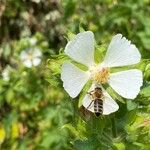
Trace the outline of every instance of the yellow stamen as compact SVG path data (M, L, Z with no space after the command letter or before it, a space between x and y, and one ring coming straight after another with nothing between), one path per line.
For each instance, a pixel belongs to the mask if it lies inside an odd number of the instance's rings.
M103 84L108 82L109 76L109 68L97 66L95 65L90 68L91 78L92 80L98 82L96 83L100 83Z

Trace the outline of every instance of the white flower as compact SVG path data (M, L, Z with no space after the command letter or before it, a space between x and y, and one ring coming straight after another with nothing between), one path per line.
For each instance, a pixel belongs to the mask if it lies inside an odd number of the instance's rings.
M30 38L29 40L31 45L33 46L36 45L37 41L37 39L35 38Z
M39 3L40 3L41 0L32 0L32 2Z
M20 55L20 58L22 62L24 65L25 66L29 68L31 68L33 66L38 66L41 62L41 58L42 54L40 50L41 49L35 48L34 49L30 49L22 51Z
M4 81L9 81L10 79L10 67L9 66L7 67L3 70L2 75Z
M125 98L132 99L134 99L138 94L142 85L142 73L141 71L137 69L133 69L125 71L121 71L116 73L110 73L109 70L110 67L126 66L135 64L139 62L140 62L141 56L138 50L135 45L134 45L124 37L120 34L115 35L109 45L108 49L104 58L103 62L99 64L96 64L94 60L94 43L95 45L94 35L91 31L88 31L77 34L73 40L69 41L65 48L65 53L75 61L87 66L88 67L88 71L84 71L80 69L71 63L69 62L65 62L62 67L61 78L62 79L64 88L71 97L74 98L80 93L86 83L89 79L93 80L93 84L96 84L100 85L100 86L105 83L107 83L120 95ZM84 98L83 100L83 104L86 108L89 104L86 98ZM112 100L115 104L116 102ZM93 86L93 85L90 89L90 91ZM103 92L106 93L106 91Z

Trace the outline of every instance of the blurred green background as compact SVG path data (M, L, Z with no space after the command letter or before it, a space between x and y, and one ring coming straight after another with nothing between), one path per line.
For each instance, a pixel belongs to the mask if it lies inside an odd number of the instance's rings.
M150 0L62 0L1 0L0 3L0 88L0 149L5 150L69 150L73 149L82 150L103 150L107 149L126 150L146 150L150 149L150 98L150 39ZM120 113L118 113L118 124L119 132L117 137L111 139L112 146L108 144L106 139L98 145L94 141L86 139L86 141L80 140L80 130L76 131L69 123L76 124L74 104L64 90L60 78L60 71L61 59L55 62L55 57L63 47L64 48L67 42L66 38L69 33L79 33L82 27L85 30L90 30L94 32L97 44L101 44L108 45L113 35L117 33L121 33L136 45L141 53L142 57L142 62L138 67L143 71L144 77L144 85L135 103L130 103L124 104ZM26 67L20 58L21 52L29 50L36 49L41 50L41 62L38 66ZM67 128L61 128L66 124L68 124Z

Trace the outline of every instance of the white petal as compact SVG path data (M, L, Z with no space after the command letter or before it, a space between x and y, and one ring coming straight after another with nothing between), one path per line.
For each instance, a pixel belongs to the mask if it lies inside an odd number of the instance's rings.
M30 40L30 44L34 46L37 42L37 39L35 38L31 38Z
M94 106L92 102L91 104L92 100L89 94L86 94L84 98L83 97L82 105L87 109L88 107L88 110L94 113ZM90 91L94 90L95 86L96 88L95 84L92 84L92 85L88 91L88 92L92 92Z
M27 59L23 61L23 63L26 67L31 68L32 66L32 61L28 59Z
M41 57L42 55L42 51L41 53L40 49L36 48L34 48L33 53L33 57Z
M78 62L87 66L89 66L94 63L94 35L91 31L88 31L84 32L77 34L73 40L69 41L65 48L65 53L73 59Z
M125 98L132 99L136 98L136 97L140 91L140 87L142 86L143 81L142 76L142 72L140 70L136 69L131 69L133 70L123 71L111 74L110 76L109 83L112 88L120 95Z
M103 100L103 115L107 115L112 113L118 110L119 108L118 104L114 101L108 93L100 86L98 86L102 88L103 94L104 95ZM83 103L82 103L85 108L88 108L88 110L94 113L94 103L93 103L91 98L89 94L86 94L83 100ZM93 84L89 90L88 92L92 91L97 85L95 85Z
M28 54L27 51L22 51L20 55L20 59L23 61L28 58Z
M105 97L104 96L103 109L103 113L104 115L108 115L112 113L117 111L119 108L118 104L114 101L106 91L103 91L103 93Z
M39 58L33 58L33 65L35 66L37 66L41 63L41 59Z
M10 77L10 67L9 66L7 67L3 70L2 75L4 81L9 81Z
M139 62L141 58L141 56L138 50L134 44L131 44L131 41L128 40L120 34L118 34L114 36L110 44L106 53L106 55L104 59L104 62L103 62L105 66L110 67L125 66L135 64Z
M83 71L72 64L67 62L65 62L62 67L61 78L63 82L63 86L64 88L72 98L75 98L80 92L88 80L89 78L89 74L87 72Z

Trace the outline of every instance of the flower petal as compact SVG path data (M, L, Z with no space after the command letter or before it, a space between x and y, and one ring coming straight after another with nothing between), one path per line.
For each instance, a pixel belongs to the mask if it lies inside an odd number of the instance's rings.
M91 31L88 31L84 32L77 34L73 40L69 41L65 48L65 53L73 59L78 62L87 66L89 66L94 63L94 35Z
M41 57L42 55L42 53L39 48L34 48L33 52L31 53L33 53L33 57Z
M23 61L27 59L28 58L28 54L27 51L22 51L20 55L20 59Z
M142 72L140 70L136 69L131 69L133 70L123 71L111 74L110 76L109 83L112 88L120 95L125 98L132 99L136 98L136 97L140 91L140 87L141 87L143 82L142 77Z
M33 64L34 66L38 66L41 62L41 58L33 58Z
M112 113L117 111L119 108L118 104L116 103L106 91L103 91L104 96L105 96L103 104L103 113L104 115L108 115Z
M103 115L108 115L118 110L119 108L118 104L114 101L108 93L100 86L98 86L102 88L103 94L104 95L103 100ZM86 94L83 100L83 106L90 111L94 113L94 103L93 103L91 98L89 94ZM89 92L93 90L94 90L95 87L99 85L96 85L92 84L92 85L88 92Z
M61 78L63 82L63 86L64 88L71 97L74 98L78 95L88 80L90 75L87 72L83 71L72 64L67 62L65 62L62 67Z
M114 36L110 44L106 53L106 55L104 59L103 64L108 67L110 67L125 66L135 64L139 62L141 58L141 56L138 50L134 44L131 44L131 41L128 40L120 34L118 34Z
M92 100L89 94L86 94L82 101L82 104L85 108L94 113L94 103L90 103L93 101ZM92 89L93 91L96 86L95 84L92 84L92 85L88 91L89 93L90 91L91 93Z
M27 59L23 61L24 66L28 67L29 68L33 67L32 66L32 61L28 59Z

